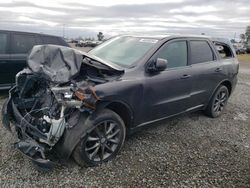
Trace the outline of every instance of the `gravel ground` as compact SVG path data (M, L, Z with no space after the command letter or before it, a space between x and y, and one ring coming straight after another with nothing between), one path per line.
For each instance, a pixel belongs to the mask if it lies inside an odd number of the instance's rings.
M30 161L22 156L18 151L14 150L12 144L15 140L13 136L3 128L0 128L0 187L80 187L191 187L250 187L250 80L250 66L249 62L243 62L239 77L239 81L235 91L230 99L229 103L225 112L220 118L214 119L209 118L198 112L185 115L153 125L133 135L126 140L124 147L119 155L112 161L99 167L91 168L81 168L71 161L65 166L60 166L56 168L51 172L47 173L38 172L32 165ZM1 107L4 99L0 99L0 105Z

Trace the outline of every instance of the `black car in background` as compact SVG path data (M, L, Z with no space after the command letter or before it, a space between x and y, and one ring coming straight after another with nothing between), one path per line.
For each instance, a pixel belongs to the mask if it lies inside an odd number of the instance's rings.
M233 45L233 46L235 50L236 54L246 54L247 52L247 48L243 46L245 45L241 44L243 45L235 45L237 44Z
M248 53L249 55L250 51L250 44L249 42L246 46L246 53Z
M61 37L42 34L24 32L12 31L0 30L0 90L9 89L14 82L15 84L15 75L25 67L26 67L26 61L28 53L34 45L47 44L51 44L63 46L69 46Z

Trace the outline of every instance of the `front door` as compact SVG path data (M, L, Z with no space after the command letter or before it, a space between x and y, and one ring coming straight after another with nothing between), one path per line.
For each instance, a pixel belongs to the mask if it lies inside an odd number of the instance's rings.
M145 118L144 122L147 122L156 120L173 115L183 112L190 107L190 94L192 85L192 75L191 66L188 66L188 58L187 41L183 40L175 40L165 44L164 46L160 48L153 58L154 59L160 58L168 60L167 69L163 71L156 74L145 73L145 79L144 102L144 118Z

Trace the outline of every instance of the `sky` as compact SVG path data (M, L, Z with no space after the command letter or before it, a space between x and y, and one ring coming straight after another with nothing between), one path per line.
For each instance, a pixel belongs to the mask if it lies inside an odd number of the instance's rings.
M0 29L11 30L17 30L42 33L64 36L69 38L81 36L86 38L87 36L94 37L99 31L103 32L105 36L111 36L121 34L147 34L151 35L158 34L176 33L181 34L199 34L204 33L209 36L233 38L238 38L240 34L245 32L246 26L250 24L250 0L83 0L5 0L0 0Z

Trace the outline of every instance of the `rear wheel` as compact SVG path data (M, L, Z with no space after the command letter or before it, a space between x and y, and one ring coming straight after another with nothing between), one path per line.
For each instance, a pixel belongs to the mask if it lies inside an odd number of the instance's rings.
M105 109L97 114L92 122L93 124L93 128L78 144L73 152L73 156L75 160L79 165L84 166L95 166L104 162L106 162L114 158L120 150L123 145L126 131L124 123L120 116L111 110Z
M221 114L225 108L228 100L229 94L228 90L226 86L222 85L223 86L220 86L214 94L208 105L206 111L205 109L205 113L209 116L214 118L220 116Z

